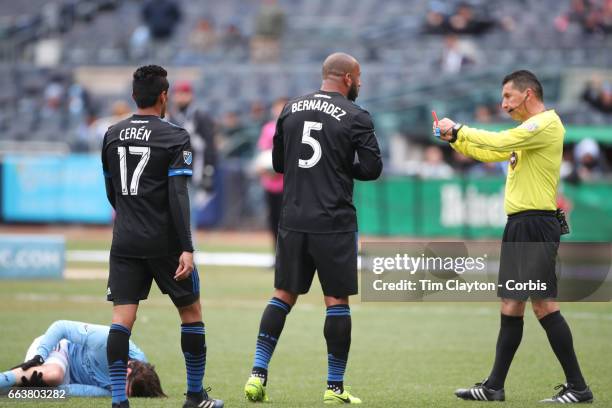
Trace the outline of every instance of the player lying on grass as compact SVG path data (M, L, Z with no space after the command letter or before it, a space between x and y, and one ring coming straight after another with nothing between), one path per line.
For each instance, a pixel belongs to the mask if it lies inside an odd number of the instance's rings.
M111 397L111 383L107 361L106 348L109 327L73 321L61 320L51 324L44 335L37 338L33 341L26 354L25 362L0 374L0 393L5 392L12 386L41 386L58 387L65 390L69 396L96 397ZM164 397L159 378L152 365L148 363L145 354L130 340L129 347L129 357L126 386L126 394L135 397Z

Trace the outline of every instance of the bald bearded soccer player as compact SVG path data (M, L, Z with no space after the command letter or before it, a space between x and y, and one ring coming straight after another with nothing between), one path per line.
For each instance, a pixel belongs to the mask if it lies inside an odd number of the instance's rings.
M352 56L342 53L335 53L326 58L322 70L322 85L320 90L292 100L286 104L277 122L273 150L273 163L275 171L284 174L284 188L280 223L278 231L274 289L273 296L264 310L259 329L252 372L245 386L245 395L249 401L267 401L268 365L280 336L287 316L299 295L308 292L316 271L323 290L326 313L324 332L327 345L328 367L327 388L324 393L324 404L362 403L360 399L350 394L344 387L344 375L347 363L351 337L351 320L348 297L357 293L357 229L356 210L353 204L353 180L376 180L382 171L382 161L372 121L368 112L354 103L359 93L360 83L360 65Z

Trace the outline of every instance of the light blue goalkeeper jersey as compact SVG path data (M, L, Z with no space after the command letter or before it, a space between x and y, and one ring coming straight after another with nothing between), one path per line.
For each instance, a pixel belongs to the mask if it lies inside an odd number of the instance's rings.
M70 395L77 396L97 396L110 395L111 383L107 361L106 345L110 328L106 326L73 321L61 320L53 323L47 330L38 346L37 353L46 359L50 353L63 338L69 342L68 347L68 356L70 379L71 384L66 387ZM129 359L147 362L145 354L130 340L129 345Z

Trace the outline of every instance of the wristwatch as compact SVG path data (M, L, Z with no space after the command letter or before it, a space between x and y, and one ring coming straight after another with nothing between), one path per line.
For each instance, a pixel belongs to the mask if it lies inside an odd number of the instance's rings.
M454 143L457 139L459 130L463 127L463 124L459 123L457 123L453 126L452 131L452 138L450 141L450 143Z

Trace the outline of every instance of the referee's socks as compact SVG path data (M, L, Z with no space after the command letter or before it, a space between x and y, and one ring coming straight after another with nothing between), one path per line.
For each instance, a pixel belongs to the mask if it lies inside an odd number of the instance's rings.
M575 390L581 391L587 388L587 386L581 372L574 349L571 331L566 321L558 310L545 316L539 320L547 335L551 346L563 369L567 383L572 385Z

